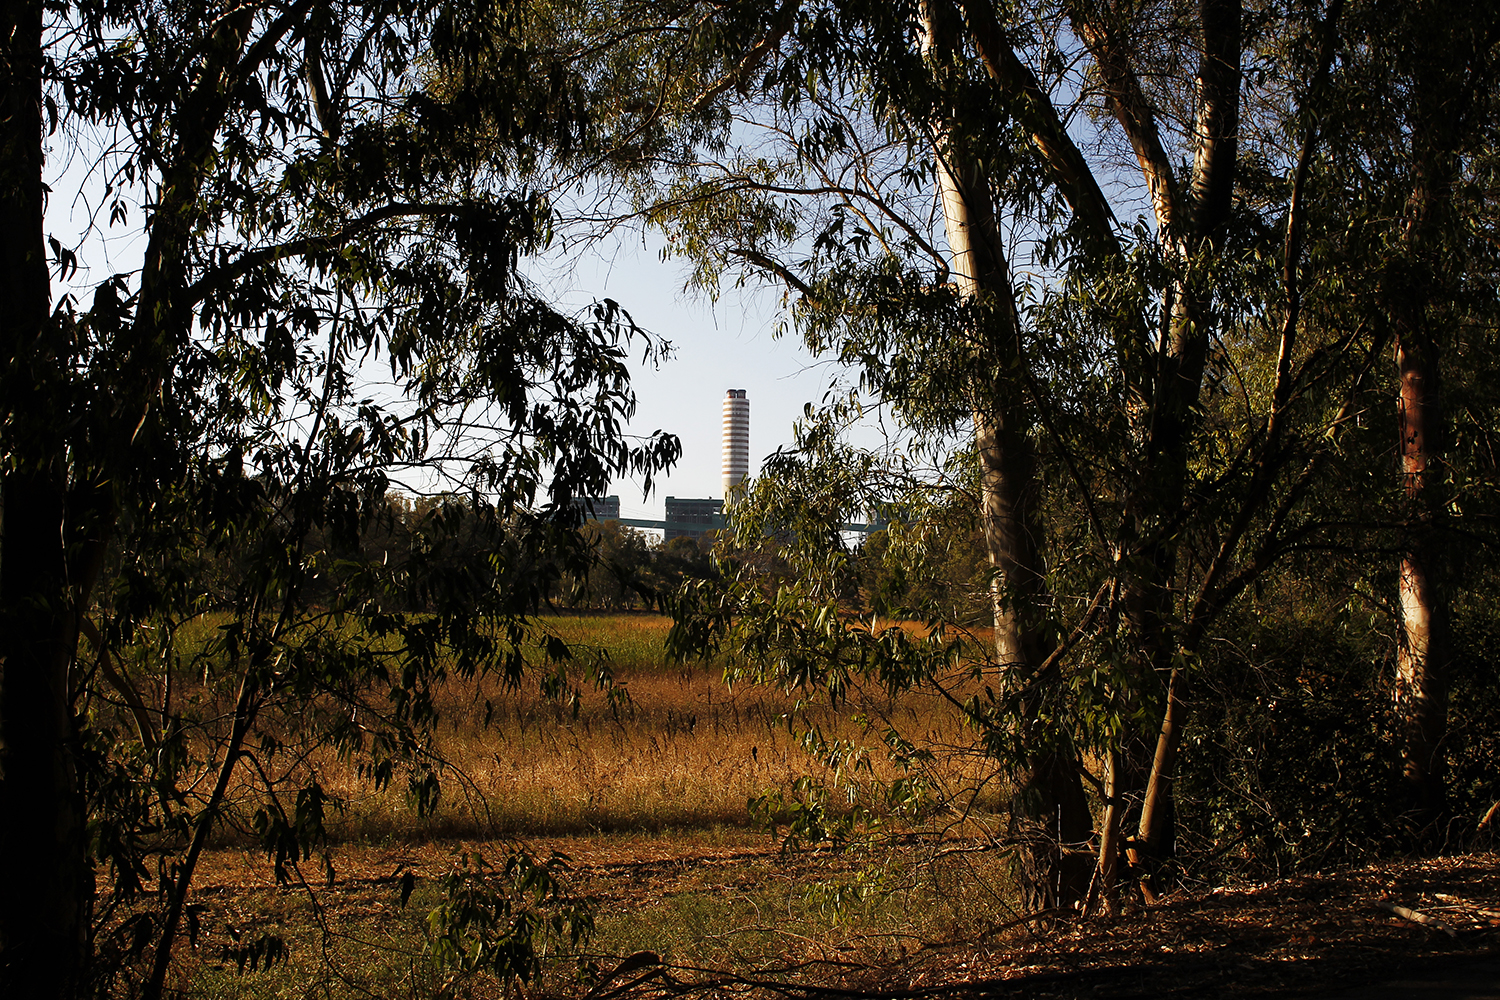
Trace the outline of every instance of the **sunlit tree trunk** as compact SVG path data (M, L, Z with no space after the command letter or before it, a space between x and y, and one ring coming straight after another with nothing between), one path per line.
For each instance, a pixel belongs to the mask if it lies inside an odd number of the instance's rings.
M1024 415L1014 392L1005 392L988 379L976 378L971 393L976 452L980 473L980 511L988 559L995 572L991 588L995 626L995 648L999 661L1018 675L1040 664L1050 650L1045 619L1046 584L1039 541L1041 529L1034 449L1022 426ZM951 164L943 163L938 170L955 279L962 295L971 302L985 302L991 329L978 334L978 354L993 367L1019 362L1012 290L1005 261L998 252L993 214L988 211L988 192L982 178L970 168L970 184L961 183Z
M1430 269L1424 266L1437 217L1448 194L1448 175L1436 150L1419 151L1404 236L1404 254L1390 287L1395 361L1398 376L1397 423L1403 510L1398 586L1400 624L1397 647L1396 710L1402 727L1403 779L1417 829L1428 828L1443 815L1445 803L1445 768L1442 744L1447 724L1449 636L1440 539L1444 509L1442 454L1443 430L1438 342L1429 308Z
M1436 438L1440 435L1441 414L1434 345L1419 331L1398 326L1395 352L1400 384L1397 409L1404 496L1407 508L1398 581L1400 621L1395 692L1397 712L1403 726L1403 779L1420 827L1425 827L1441 816L1444 807L1445 771L1442 743L1445 734L1448 700L1448 604L1443 586L1438 531L1440 517Z
M1083 898L1092 864L1088 849L1093 825L1075 754L1065 734L1040 725L1036 718L1042 703L1060 680L1058 665L1047 661L1055 643L1045 571L1036 461L1024 395L1013 374L1023 363L1014 290L995 217L987 177L955 147L946 122L935 128L937 175L954 280L962 297L977 306L982 328L972 332L975 354L990 374L975 375L970 392L980 476L981 515L988 558L994 573L992 584L996 655L1011 682L1021 685L1020 727L1026 761L1024 773L1017 775L1013 813L1019 837L1026 843L1032 901L1047 906L1070 904ZM953 49L958 25L955 10L923 7L926 53L938 59Z
M1446 456L1448 423L1443 404L1442 353L1460 301L1452 275L1462 269L1451 256L1471 237L1472 223L1454 217L1454 188L1466 176L1465 159L1479 151L1488 156L1496 75L1495 39L1500 36L1500 20L1492 6L1437 3L1406 12L1413 21L1400 27L1409 37L1401 54L1411 80L1401 122L1402 139L1410 143L1409 189L1400 221L1399 240L1381 278L1383 306L1391 322L1397 380L1396 421L1400 484L1400 547L1397 584L1399 622L1394 697L1401 745L1407 816L1421 846L1438 846L1448 809L1445 750L1451 665L1455 640L1450 621L1452 593L1447 571L1446 542L1451 497Z

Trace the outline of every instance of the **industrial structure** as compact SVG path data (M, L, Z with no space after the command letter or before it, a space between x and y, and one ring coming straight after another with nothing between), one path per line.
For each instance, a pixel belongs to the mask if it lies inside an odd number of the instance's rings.
M619 495L611 495L606 497L573 497L572 504L583 512L585 519L601 521L619 520L621 510Z
M723 530L728 526L725 511L726 503L731 503L749 477L749 450L750 420L747 393L745 389L728 389L722 404L722 434L721 467L724 498L681 498L669 496L665 498L665 518L661 520L620 517L620 498L614 495L602 498L579 498L575 500L591 519L602 521L615 520L626 526L662 530L666 541L680 537L699 539L708 532ZM862 524L844 525L846 531L869 532L874 526Z
M748 478L749 465L750 409L745 389L728 389L722 405L722 449L721 470L723 490L723 498L727 501L732 500L735 490Z
M669 496L665 500L664 542L678 537L699 538L708 532L722 530L727 526L723 511L724 501L720 499L704 498L678 498Z
M624 526L662 530L665 542L678 537L699 538L708 532L722 530L727 526L723 511L723 500L712 498L679 498L670 496L665 498L665 520L619 517L619 497L614 495L604 498L578 498L574 501L585 513L586 519L600 521L616 520Z

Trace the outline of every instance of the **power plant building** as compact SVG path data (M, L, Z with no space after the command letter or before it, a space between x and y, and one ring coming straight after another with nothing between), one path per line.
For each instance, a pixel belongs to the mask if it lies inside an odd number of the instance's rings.
M665 540L683 537L698 539L707 533L727 528L724 509L749 477L749 454L750 414L747 393L745 389L728 389L722 403L722 434L721 467L723 498L681 498L669 496L665 498L665 517L663 521L635 518L622 518L619 497L614 495L607 497L575 498L574 502L584 511L586 518L600 521L617 520L627 526L663 530Z
M723 511L724 500L707 498L678 498L669 496L665 500L664 542L678 537L699 538L707 532L721 530L726 527Z
M582 511L586 520L607 521L620 519L620 500L618 495L611 495L607 497L574 497L572 501L573 505Z

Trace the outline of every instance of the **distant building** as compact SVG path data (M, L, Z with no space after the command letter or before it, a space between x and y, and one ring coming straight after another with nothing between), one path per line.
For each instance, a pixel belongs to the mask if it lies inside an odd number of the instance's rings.
M665 500L665 517L664 540L668 541L678 537L699 538L707 532L721 530L726 527L723 515L723 500L706 498L679 498L668 496Z
M586 519L599 521L618 520L620 516L620 500L618 495L612 495L607 497L574 497L572 501L574 505L583 511Z
M728 389L722 404L722 436L721 469L724 499L731 499L737 487L748 479L749 465L750 409L746 389Z

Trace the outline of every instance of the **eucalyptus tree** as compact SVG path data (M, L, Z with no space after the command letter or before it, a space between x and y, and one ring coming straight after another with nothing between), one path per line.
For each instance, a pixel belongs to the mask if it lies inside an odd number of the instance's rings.
M1493 213L1490 192L1497 124L1495 96L1500 61L1500 18L1485 4L1435 3L1389 8L1378 5L1352 5L1346 29L1347 56L1333 82L1341 111L1329 125L1338 135L1328 154L1327 176L1343 213L1345 235L1329 240L1328 257L1363 294L1351 295L1345 306L1393 350L1397 473L1381 519L1395 528L1377 535L1399 554L1394 591L1398 626L1394 691L1405 792L1402 805L1419 842L1440 843L1449 819L1445 765L1451 665L1461 659L1468 637L1453 634L1452 610L1463 589L1462 549L1485 551L1495 540L1486 527L1493 499L1483 471L1494 463L1484 444L1495 414L1484 385L1490 371L1487 339L1495 324Z
M1326 540L1328 525L1308 500L1370 375L1371 337L1328 310L1304 319L1306 223L1306 197L1320 152L1341 7L1290 4L1264 17L1237 4L1067 4L1018 7L976 3L801 6L796 24L735 108L741 148L679 164L679 183L655 208L675 248L695 259L706 282L734 269L778 281L799 298L794 315L810 345L855 365L862 385L920 436L969 430L973 496L983 511L996 580L999 698L967 707L997 753L1023 761L1018 788L1055 752L1065 774L1049 797L1023 794L1016 805L1060 834L1036 876L1044 894L1078 894L1086 882L1062 877L1068 853L1089 843L1092 817L1071 830L1065 818L1079 782L1093 783L1105 805L1095 841L1101 885L1116 880L1127 808L1137 809L1129 856L1144 871L1171 850L1169 791L1184 720L1184 690L1214 620L1284 553ZM814 431L803 454L771 464L806 492L814 458L835 482L861 466ZM855 653L842 635L833 654L873 669L882 639ZM1089 774L1079 753L1087 745L1105 761L1104 774ZM803 518L818 506L786 503L780 513ZM1133 226L1120 222L1137 205L1146 211Z
M1065 856L1057 839L1060 816L1064 843L1086 845L1091 824L1073 748L1065 730L1043 722L1043 689L1056 684L1056 660L1047 665L1057 627L1043 558L1039 485L1029 428L1035 422L1020 362L1022 330L1008 261L987 176L1014 170L1013 181L1001 196L1049 210L1035 160L998 140L977 82L954 57L955 14L897 8L832 11L803 4L796 27L751 86L739 87L731 143L666 167L674 184L647 204L651 218L668 232L670 247L696 261L696 281L714 288L728 270L744 268L783 283L800 296L797 318L812 349L840 357L904 427L916 452L938 458L959 434L976 434L980 479L972 484L994 579L994 665L1021 697L1016 834L1031 844L1033 884L1054 895ZM819 546L861 506L855 497L821 489L834 502L811 501L812 481L803 477L774 512L755 512L756 503L776 503L760 487L739 510L738 523L746 539L788 514L797 522L784 536ZM833 598L839 585L810 571L803 581L813 602ZM878 472L868 461L855 460L841 470L845 486L852 469ZM1010 732L1011 720L993 711L991 733ZM1087 881L1087 867L1067 880L1065 895ZM817 511L834 527L817 529L806 516ZM818 562L827 555L810 549L803 555ZM767 465L795 476L785 461ZM933 682L931 677L911 676L904 683ZM904 504L924 502L908 489ZM803 89L803 71L816 83Z
M528 39L512 8L418 2L22 3L5 7L0 202L7 308L0 319L4 538L0 564L0 850L21 863L0 888L0 993L43 997L78 995L125 975L147 997L163 994L176 940L194 923L190 885L209 837L227 823L259 837L282 876L324 836L323 816L338 800L297 765L321 741L354 756L377 786L405 775L419 809L436 804L440 768L426 748L435 688L448 676L496 672L513 681L538 654L531 616L558 572L583 572L571 496L598 492L618 473L653 474L676 456L674 439L627 440L622 427L633 406L624 357L636 328L613 302L580 318L560 314L530 290L517 269L520 257L545 245L550 215L546 200L512 182L541 157L588 149L598 134L585 82ZM80 251L58 239L62 179L47 155L74 140L106 149L92 169L105 198L96 227L139 234L140 267L118 274L79 274ZM395 477L444 492L398 559L359 558L360 534L392 513L383 494ZM526 973L530 945L519 917L498 971ZM195 650L176 636L194 621L212 636ZM49 262L68 289L54 304ZM480 538L486 554L454 552Z

